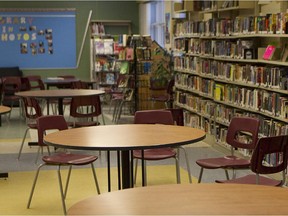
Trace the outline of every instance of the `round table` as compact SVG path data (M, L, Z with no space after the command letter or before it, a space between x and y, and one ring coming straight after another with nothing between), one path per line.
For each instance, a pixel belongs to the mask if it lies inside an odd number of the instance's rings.
M53 90L39 90L23 91L15 93L17 95L21 97L28 97L41 98L45 99L49 101L51 99L58 99L58 113L63 116L63 99L66 98L70 98L83 96L100 95L104 94L105 92L101 90L87 89L55 89Z
M0 105L0 127L2 124L2 116L1 118L2 114L4 114L9 113L11 110L11 108L6 106Z
M124 124L122 125L108 125L91 127L75 128L52 133L45 136L44 141L47 145L51 145L57 147L74 149L89 150L121 151L122 155L122 188L128 188L133 186L132 179L133 168L130 163L131 154L130 150L142 149L140 150L146 149L166 147L176 147L182 145L194 143L204 139L206 135L204 131L199 129L183 126L154 124Z
M288 192L287 188L280 188L267 186L255 185L225 184L203 184L183 184L152 186L130 189L97 195L85 199L73 205L68 211L68 215L287 215L288 213Z

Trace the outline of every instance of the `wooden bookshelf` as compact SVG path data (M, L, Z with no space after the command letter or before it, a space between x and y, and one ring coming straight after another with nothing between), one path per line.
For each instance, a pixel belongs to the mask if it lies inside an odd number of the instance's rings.
M261 122L260 132L262 136L270 136L288 133L288 95L287 88L288 72L288 59L280 60L284 52L280 53L277 59L263 60L260 50L272 44L282 51L288 41L288 29L284 26L288 23L287 2L271 2L272 11L267 15L269 3L264 5L251 1L234 1L231 6L225 6L229 2L221 1L198 1L198 7L202 8L197 19L189 19L178 21L175 26L174 33L174 66L176 91L175 89L176 100L175 105L186 109L185 121L188 125L204 129L213 136L217 143L222 145L231 118L236 115L243 115L257 117ZM275 18L278 22L274 23Z

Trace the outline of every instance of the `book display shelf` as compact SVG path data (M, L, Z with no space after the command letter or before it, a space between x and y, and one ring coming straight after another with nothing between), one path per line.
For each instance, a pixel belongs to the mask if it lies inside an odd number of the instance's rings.
M225 146L227 127L233 116L255 116L261 120L260 132L261 136L270 136L288 133L288 90L287 86L288 68L287 58L288 54L287 46L288 42L288 15L286 1L245 1L232 0L228 1L184 1L174 5L174 13L186 13L186 19L175 19L173 24L174 44L174 61L176 96L175 105L185 109L185 125L201 128L211 135L220 144ZM243 139L249 140L249 136L243 134ZM251 152L240 152L249 156Z

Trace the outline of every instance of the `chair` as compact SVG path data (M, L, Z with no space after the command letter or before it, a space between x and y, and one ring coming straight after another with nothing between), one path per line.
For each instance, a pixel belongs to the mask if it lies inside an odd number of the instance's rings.
M105 121L104 116L102 112L102 110L100 98L97 94L92 96L84 96L76 97L72 98L70 106L70 116L74 118L74 127L95 126L100 124L98 120L98 116L102 115L102 120L104 125L105 125ZM96 121L92 121L94 117L96 117Z
M111 89L108 93L110 94L111 98L110 100L109 111L110 112L113 102L114 104L114 111L116 110L124 96L124 92L129 86L131 76L129 75L123 74L119 74L117 81L117 85L116 88Z
M182 108L168 108L164 110L167 110L171 112L173 117L174 123L175 124L179 126L184 126L184 113ZM188 155L186 150L183 146L179 146L177 149L177 150L182 149L184 153L185 157L186 163L188 174L189 182L192 183L191 172L190 166L188 158ZM177 154L180 155L178 150Z
M125 104L133 103L134 95L134 90L130 88L126 88L123 93L123 95L118 98L118 104L116 104L113 113L113 119L112 119L117 125L121 117L122 111L123 108Z
M233 117L228 128L226 140L227 144L231 145L231 155L223 156L225 157L214 158L200 159L195 162L201 167L198 183L200 183L202 178L203 170L206 169L217 169L221 168L225 170L226 178L229 179L229 177L227 169L233 169L233 177L234 179L236 174L235 171L237 169L249 169L250 165L250 160L246 159L240 158L234 155L234 148L240 148L250 150L254 150L255 147L258 140L258 136L259 126L260 122L259 119L248 117ZM252 137L247 144L246 139L240 140L239 138L244 133L248 134Z
M44 90L45 88L45 86L41 78L41 76L35 75L29 75L24 77L27 78L29 82L30 86L30 89L33 90Z
M59 83L55 86L58 88L63 89L68 89L72 88L72 82L75 82L73 81L66 83ZM52 106L52 111L55 115L57 112L58 100L51 99L53 100L49 100L49 102ZM76 81L76 77L73 75L62 75L61 76L57 76L57 77L61 78L68 80L75 79ZM63 99L64 113L65 111L66 106L69 106L71 102L71 99L69 98L65 98Z
M170 111L162 110L146 110L142 111L139 111L135 112L135 116L134 121L135 124L159 124L174 125L174 121L172 115ZM143 156L144 161L148 161L146 160L153 161L162 160L166 159L173 158L175 159L177 183L180 183L180 174L179 163L177 153L173 148L167 147L169 148L164 148L148 149L144 150L144 158ZM137 168L138 159L142 160L142 151L140 150L134 150L133 153L133 158L136 159L135 168L135 173L134 182L136 182ZM144 169L144 181L145 179L144 185L147 185L146 169L146 165L144 164L145 168Z
M156 91L161 91L166 90L166 93L164 94L152 94L150 98L153 104L153 107L156 107L154 106L156 102L160 102L164 103L166 108L171 108L171 105L173 101L173 88L175 84L175 80L173 79L170 80L167 84L165 88L162 87L160 88L156 85L154 80L150 79L150 90L152 90L152 93Z
M37 129L36 119L41 116L43 115L41 108L38 102L35 98L29 98L23 97L22 99L24 107L24 109L26 120L27 127L25 131L19 151L18 156L18 160L19 160L21 155L24 144L27 134L30 129ZM39 154L39 151L38 152Z
M288 140L288 135L281 135L283 136L266 137L260 138L252 155L251 160L251 171L256 174L251 174L241 177L226 181L216 180L217 184L218 183L255 184L265 185L270 186L281 186L285 184L286 178L285 172L287 168ZM259 176L262 174L266 175L267 174L273 174L282 172L282 180L276 180L263 176ZM268 159L270 159L270 163L266 163Z
M6 105L10 105L11 109L17 103L18 103L20 110L19 108L21 117L21 106L20 97L14 94L16 93L20 91L21 91L21 77L11 76L9 77L3 77L2 80L2 91L1 104ZM11 113L10 111L9 115L9 119L10 119Z
M45 166L58 166L58 178L63 209L65 216L66 214L66 209L65 200L67 193L72 167L73 165L77 166L81 166L90 164L92 169L93 176L98 194L100 194L100 191L96 174L94 167L93 162L99 158L97 156L91 155L77 154L62 152L64 153L58 153L51 155L42 157L43 163L39 165L35 176L28 202L27 207L29 209L38 177L41 168ZM52 115L48 116L42 116L37 119L38 135L38 139L39 145L46 145L43 141L44 136L46 131L53 130L64 130L68 129L67 124L63 116L59 115ZM66 181L65 188L63 191L61 173L61 166L69 166L67 179Z

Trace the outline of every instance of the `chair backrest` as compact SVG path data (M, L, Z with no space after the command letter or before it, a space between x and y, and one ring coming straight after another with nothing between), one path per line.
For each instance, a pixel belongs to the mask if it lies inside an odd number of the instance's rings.
M30 86L31 89L35 89L44 90L45 88L44 82L42 81L41 76L37 75L29 75L25 77L29 80Z
M41 108L37 100L38 99L33 98L23 97L22 99L24 106L24 108L26 119L32 119L36 120L39 117L43 115Z
M71 83L71 88L74 89L89 89L88 83L86 82L84 82L80 80L79 81L75 81Z
M184 126L184 112L182 108L168 108L164 110L169 110L172 114L174 122L175 124L176 122L176 125L180 126Z
M3 77L2 80L3 84L2 82L2 89L3 93L8 94L13 94L17 92L21 91L21 79L20 77L12 76L10 77Z
M287 168L288 140L288 135L280 135L282 136L266 137L260 138L252 155L251 160L251 169L254 173L261 174L270 174L277 173L283 171ZM264 163L265 159L266 161L270 160L270 164L268 165Z
M37 117L36 123L37 121L38 139L38 145L42 146L46 146L43 141L44 135L45 137L45 132L49 130L63 130L68 129L67 123L65 119L62 115L49 115L45 116L42 116L38 118Z
M76 97L72 98L70 106L70 115L75 118L95 117L96 117L102 114L101 103L100 98L98 95L94 95L92 96L86 96ZM84 107L85 109L85 110L83 109Z
M135 112L134 123L137 124L158 124L173 125L174 123L173 117L171 112L167 110L140 110L142 111L137 111Z
M258 135L260 122L259 119L250 117L240 116L242 117L233 117L229 125L227 133L226 142L234 148L251 149L251 150L255 149L258 139ZM245 134L249 135L249 138L251 135L251 140L250 138L248 143L246 139L239 139L240 136L243 135L245 136Z

